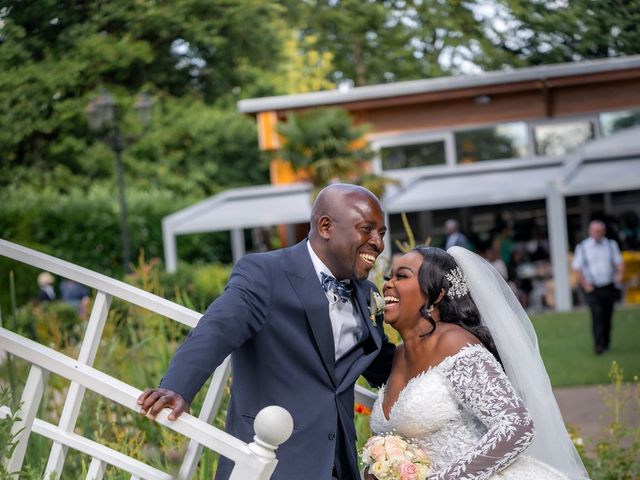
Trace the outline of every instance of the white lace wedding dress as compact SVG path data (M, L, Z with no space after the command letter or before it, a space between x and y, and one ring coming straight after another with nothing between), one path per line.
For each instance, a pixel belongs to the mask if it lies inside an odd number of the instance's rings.
M531 418L493 355L481 345L471 345L414 378L404 387L386 419L382 409L385 387L381 389L371 415L371 429L376 434L395 434L414 441L424 449L434 465L429 480L469 479L480 480L567 480L566 476L549 466L522 453L533 440L534 428Z

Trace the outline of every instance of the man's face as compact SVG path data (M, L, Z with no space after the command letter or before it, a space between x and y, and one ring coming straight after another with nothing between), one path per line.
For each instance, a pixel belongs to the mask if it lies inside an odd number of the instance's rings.
M327 266L338 279L366 279L376 259L384 249L383 237L386 231L386 227L384 223L384 215L378 202L373 197L362 195L353 195L344 197L344 204L332 211L326 262Z
M601 240L604 237L605 233L605 226L601 224L597 223L596 223L589 225L589 235L597 241Z

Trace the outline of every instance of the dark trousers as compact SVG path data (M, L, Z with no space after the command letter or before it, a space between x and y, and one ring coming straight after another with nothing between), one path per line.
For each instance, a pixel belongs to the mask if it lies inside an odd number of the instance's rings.
M614 284L610 284L599 287L595 287L593 291L586 294L586 300L591 311L592 323L592 330L594 341L595 349L600 352L609 348L610 341L611 323L616 295L616 290Z

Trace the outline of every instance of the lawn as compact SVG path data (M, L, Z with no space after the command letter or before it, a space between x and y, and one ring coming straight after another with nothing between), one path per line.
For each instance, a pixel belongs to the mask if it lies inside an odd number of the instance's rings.
M612 362L616 361L623 368L625 381L631 381L634 376L640 376L640 306L617 307L614 315L611 347L611 351L599 356L593 353L589 310L581 309L564 313L553 313L537 314L531 318L539 339L541 354L554 387L597 384L609 384L608 374Z

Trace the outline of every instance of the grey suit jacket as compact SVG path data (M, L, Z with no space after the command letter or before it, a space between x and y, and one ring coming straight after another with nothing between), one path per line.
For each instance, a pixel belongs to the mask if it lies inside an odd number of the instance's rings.
M228 432L246 442L252 441L254 416L265 406L278 405L288 410L294 418L294 434L277 451L279 462L273 477L277 480L329 480L335 464L344 478L358 478L354 422L354 383L361 374L373 385L379 386L388 379L395 347L384 334L382 322L375 324L369 319L368 304L373 284L367 280L355 282L355 304L365 326L363 336L354 347L336 362L327 299L311 262L305 241L292 247L271 252L247 255L236 264L224 293L212 303L173 358L160 386L176 391L190 402L212 372L228 355L232 354L232 388L226 426ZM216 479L228 479L233 464L221 456Z

